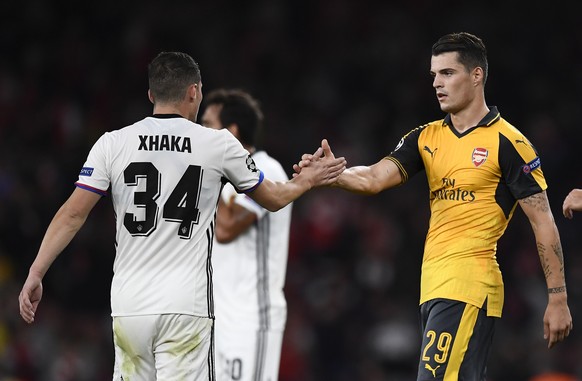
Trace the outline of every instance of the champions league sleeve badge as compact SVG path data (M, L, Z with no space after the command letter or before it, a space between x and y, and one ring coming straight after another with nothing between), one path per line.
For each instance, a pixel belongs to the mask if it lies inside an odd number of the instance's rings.
M257 172L258 170L254 161L252 157L249 155L246 160L246 164L248 169L253 172Z
M94 170L94 168L88 167L83 167L81 170L79 175L82 176L84 176L91 177Z
M537 157L531 161L530 162L523 165L522 169L525 174L529 174L530 173L539 167L540 167L541 163L541 161L539 157Z

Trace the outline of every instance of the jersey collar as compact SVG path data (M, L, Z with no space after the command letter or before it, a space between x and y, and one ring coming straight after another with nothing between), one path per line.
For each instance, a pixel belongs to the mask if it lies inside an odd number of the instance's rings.
M157 118L163 119L174 118L184 118L184 117L178 114L153 114L152 117Z
M487 127L497 122L500 118L500 114L496 106L489 106L490 111L477 125L470 129L471 130L476 127ZM448 126L453 127L453 125L450 114L447 114L443 120L443 124Z

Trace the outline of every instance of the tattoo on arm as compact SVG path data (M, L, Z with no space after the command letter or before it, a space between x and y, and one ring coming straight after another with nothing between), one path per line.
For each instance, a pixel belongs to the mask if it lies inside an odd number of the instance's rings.
M541 265L546 279L552 274L549 264L547 262L546 254L546 249L545 245L539 242L537 244L538 253L540 258Z
M561 287L548 288L548 293L551 294L566 292L566 286L559 286Z
M548 212L549 210L549 203L546 196L545 192L541 192L530 196L520 200L522 202L535 208L540 211L544 212Z
M558 237L556 241L548 246L541 242L536 242L541 265L546 279L547 281L553 274L550 259L555 260L551 257L551 251L557 257L559 264L559 274L564 275L564 259L561 244ZM547 194L543 191L520 200L520 202L534 209L538 212L545 213L551 213L549 203L547 198ZM548 288L548 293L552 294L566 292L566 285L558 287Z
M563 272L564 266L564 261L562 248L560 242L558 242L554 244L553 243L552 247L558 259L561 266L560 268L561 272Z

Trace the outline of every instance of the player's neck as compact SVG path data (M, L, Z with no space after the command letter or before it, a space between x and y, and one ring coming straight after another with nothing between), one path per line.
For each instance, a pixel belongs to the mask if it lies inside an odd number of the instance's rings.
M479 102L469 106L460 111L455 113L451 113L451 119L454 127L459 133L463 133L469 129L475 127L490 111L483 99L483 102Z
M153 114L174 114L179 115L187 119L188 119L188 111L184 110L176 105L166 104L155 104L153 110Z

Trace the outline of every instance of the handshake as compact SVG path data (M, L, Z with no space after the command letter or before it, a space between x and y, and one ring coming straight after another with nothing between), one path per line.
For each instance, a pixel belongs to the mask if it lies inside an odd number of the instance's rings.
M344 157L336 158L333 153L327 140L323 139L319 148L312 154L303 154L299 162L293 165L293 178L298 180L304 177L311 182L311 187L327 186L333 185L346 168L347 161Z

